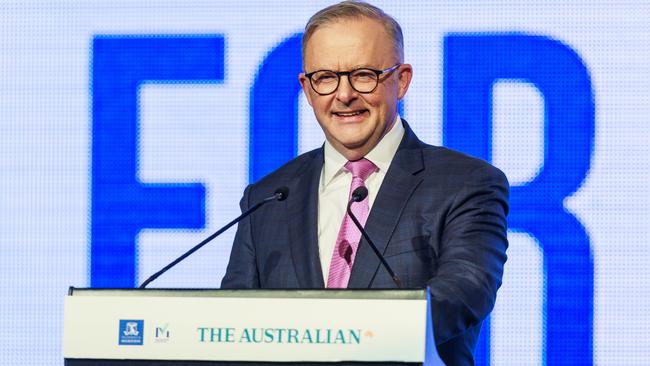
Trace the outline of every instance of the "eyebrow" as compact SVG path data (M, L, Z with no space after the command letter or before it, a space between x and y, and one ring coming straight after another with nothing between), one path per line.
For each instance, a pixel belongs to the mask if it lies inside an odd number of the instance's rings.
M359 69L365 68L372 69L377 69L377 67L366 64L358 64L346 69L345 70L345 71L349 71ZM314 68L314 71L324 70L333 71L341 71L341 69L328 68L324 68L322 67L320 68Z

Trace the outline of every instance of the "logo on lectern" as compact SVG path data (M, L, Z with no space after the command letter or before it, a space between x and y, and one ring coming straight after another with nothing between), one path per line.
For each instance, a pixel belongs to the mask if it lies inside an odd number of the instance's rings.
M374 335L373 330L367 330L363 333L362 329L322 328L264 328L248 327L242 328L220 327L197 327L199 343L251 343L308 344L344 344L357 345L361 344L363 337L371 340Z
M144 320L119 320L119 345L143 345L144 325Z
M162 325L157 325L155 329L155 333L154 342L157 343L165 343L169 341L170 337L170 336L169 323Z

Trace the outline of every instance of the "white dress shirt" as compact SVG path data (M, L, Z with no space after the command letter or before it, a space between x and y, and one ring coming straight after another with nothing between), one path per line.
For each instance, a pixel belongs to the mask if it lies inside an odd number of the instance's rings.
M324 161L319 184L318 211L318 237L319 253L324 282L328 282L329 267L342 221L347 207L352 179L352 174L344 168L348 160L336 150L327 140L324 145ZM369 207L371 212L374 201L388 169L405 132L399 114L391 129L365 157L378 167L378 171L371 174L364 183L368 190Z

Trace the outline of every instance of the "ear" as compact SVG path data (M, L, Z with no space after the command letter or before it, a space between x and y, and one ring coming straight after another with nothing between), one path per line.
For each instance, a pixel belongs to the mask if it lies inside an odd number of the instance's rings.
M413 70L411 64L402 64L398 70L398 80L399 86L398 99L402 99L405 95L409 87L410 83L412 79Z
M310 106L313 106L312 99L312 93L311 95L312 90L309 79L306 77L304 73L300 73L299 76L299 81L301 85L304 94Z

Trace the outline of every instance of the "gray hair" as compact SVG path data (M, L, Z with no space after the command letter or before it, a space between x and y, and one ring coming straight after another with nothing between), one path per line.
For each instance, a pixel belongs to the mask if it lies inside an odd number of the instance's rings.
M362 1L345 1L327 7L319 11L310 18L306 25L302 40L302 51L303 63L307 43L316 30L323 25L332 23L344 19L354 19L367 18L377 20L383 25L386 32L391 39L394 47L394 52L397 57L399 62L403 62L404 56L403 35L402 30L398 22L392 17L377 7Z

